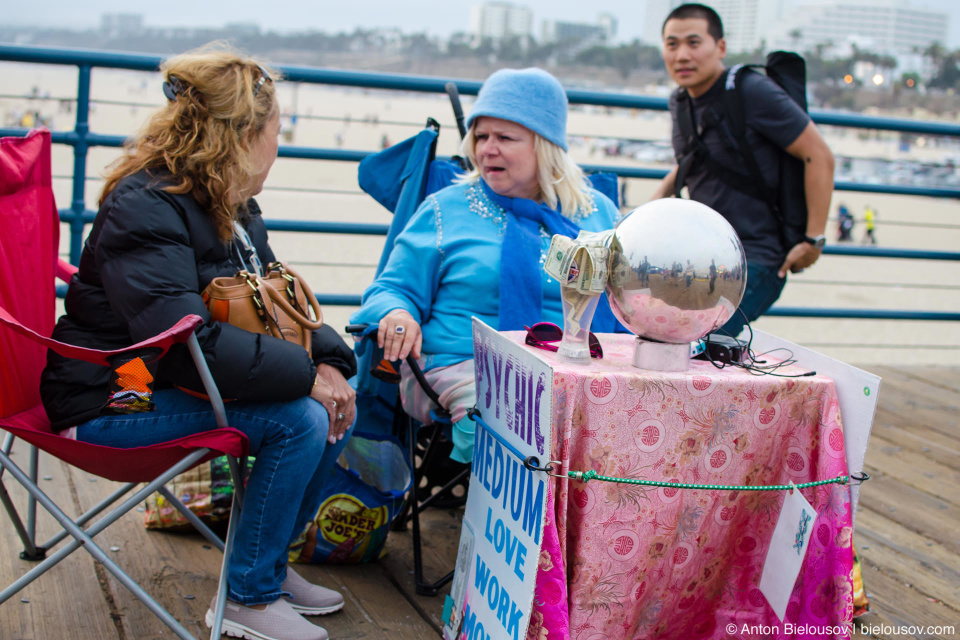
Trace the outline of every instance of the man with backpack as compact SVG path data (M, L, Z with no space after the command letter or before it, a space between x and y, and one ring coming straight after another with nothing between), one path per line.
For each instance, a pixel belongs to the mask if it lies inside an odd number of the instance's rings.
M679 86L670 98L674 150L679 164L660 183L652 198L679 196L682 188L688 186L690 197L718 211L731 223L743 243L747 261L747 285L739 310L721 330L732 336L739 335L746 321L756 320L780 297L788 271L796 273L814 264L821 254L833 185L834 156L807 114L803 60L795 54L775 51L768 59L767 76L743 65L728 69L723 65L726 49L721 19L712 8L699 4L683 4L668 14L663 26L663 55L668 73Z

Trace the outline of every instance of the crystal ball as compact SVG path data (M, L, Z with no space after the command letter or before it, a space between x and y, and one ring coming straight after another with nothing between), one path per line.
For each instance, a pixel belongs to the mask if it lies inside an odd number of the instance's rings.
M633 210L618 223L610 243L609 274L606 290L613 313L624 326L641 338L676 344L694 341L720 328L736 311L745 290L746 278L746 262L742 243L732 227L719 213L705 205L688 199L664 198L647 203Z

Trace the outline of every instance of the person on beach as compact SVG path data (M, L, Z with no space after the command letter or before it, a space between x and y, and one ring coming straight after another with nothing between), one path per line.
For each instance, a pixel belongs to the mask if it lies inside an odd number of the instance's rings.
M590 187L583 173L567 154L567 95L557 79L542 69L498 70L484 82L467 122L468 129L461 150L475 168L452 185L427 197L396 241L384 270L363 294L361 309L350 318L353 323L379 323L377 338L387 360L403 359L412 352L453 419L451 460L468 463L472 458L475 423L465 412L476 403L471 319L474 315L498 330L518 330L544 320L562 325L560 286L541 269L553 234L575 237L580 229L599 232L613 227L620 215L612 200ZM404 409L416 419L428 424L432 405L403 362L400 392ZM614 331L615 322L608 308L596 311L594 331Z
M838 241L853 241L852 231L855 223L854 218L845 204L841 203L838 207Z
M875 235L875 224L877 216L876 210L869 205L865 206L864 214L865 232L862 240L862 244L867 244L876 245L877 241Z
M822 252L833 184L834 157L807 113L774 81L761 73L747 72L740 78L747 140L765 182L776 193L780 188L779 167L783 151L803 161L807 222L804 239L791 247L781 238L781 220L756 189L743 156L729 138L722 110L722 97L730 78L723 62L726 52L722 23L717 12L702 4L682 4L669 13L662 27L662 53L668 73L678 86L671 96L669 105L673 126L673 144L676 158L693 158L684 177L677 166L661 182L651 199L673 196L678 178L687 184L691 199L708 205L727 219L743 243L747 264L746 289L739 307L749 322L758 318L779 298L789 272L796 273L816 263ZM689 101L687 112L698 123L699 135L709 156L689 153L678 119L680 101ZM738 312L719 330L732 336L740 334L745 318Z
M329 634L303 617L342 609L342 594L310 583L287 567L288 549L317 513L324 485L346 440L355 415L355 393L346 380L357 372L353 354L334 329L325 325L312 334L312 354L296 344L212 320L201 294L212 279L245 270L257 272L275 260L254 194L259 193L277 156L280 114L275 91L275 72L226 48L209 47L174 57L161 66L168 103L153 115L107 175L99 209L66 296L66 314L59 319L52 338L93 349L119 349L160 333L190 313L205 320L195 333L222 396L235 399L225 404L229 426L246 433L255 462L248 480L227 577L229 591L222 630L231 636L262 640L325 640ZM185 345L172 348L158 363L152 409L130 413L109 409L111 370L49 353L41 384L42 403L56 431L74 427L76 440L120 448L146 446L217 428L210 402L195 396L204 389ZM206 623L212 625L213 611L207 610Z

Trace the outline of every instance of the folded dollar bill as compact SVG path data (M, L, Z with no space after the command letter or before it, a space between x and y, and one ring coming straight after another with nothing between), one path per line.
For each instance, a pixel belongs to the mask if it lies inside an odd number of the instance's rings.
M608 274L609 242L612 235L612 231L598 233L594 232L581 231L577 238L573 239L560 235L554 235L544 264L544 270L564 287L570 288L586 294L598 294L604 291Z

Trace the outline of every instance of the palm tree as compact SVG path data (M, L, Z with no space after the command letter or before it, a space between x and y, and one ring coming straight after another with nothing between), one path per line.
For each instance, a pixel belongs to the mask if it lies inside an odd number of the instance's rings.
M793 49L796 50L803 36L802 31L796 28L789 32L789 36L791 40Z
M923 56L929 59L934 67L939 68L943 60L947 53L945 49L940 43L935 41L923 51Z

